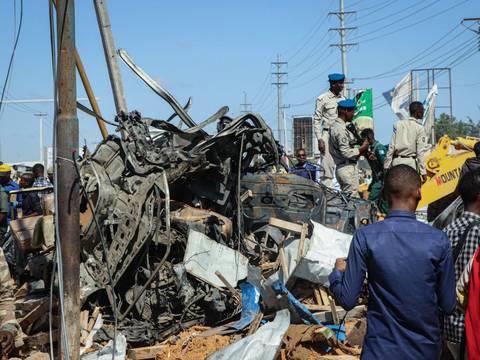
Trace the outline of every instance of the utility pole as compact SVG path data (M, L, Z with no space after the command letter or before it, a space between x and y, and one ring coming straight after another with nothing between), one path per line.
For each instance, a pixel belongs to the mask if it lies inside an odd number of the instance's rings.
M116 55L116 49L107 8L106 0L94 0L94 2L96 13L104 50L107 65L117 113L123 112L127 112L128 110L123 88L121 75Z
M344 11L344 0L339 0L339 12L331 12L327 15L334 15L338 16L340 23L340 27L336 28L330 28L329 31L337 31L340 36L340 43L331 44L330 47L339 47L341 54L342 72L345 76L345 82L344 95L347 96L348 94L348 87L349 81L348 77L347 54L347 48L358 45L358 43L348 43L346 39L346 32L351 31L356 29L356 27L345 27L345 19L346 15L353 15L357 13L354 11Z
M43 112L39 112L34 114L35 116L39 118L40 139L39 143L40 157L40 163L44 164L45 163L44 152L44 119L48 114ZM46 167L44 165L45 169L44 169L46 172Z
M247 102L247 94L244 90L243 92L244 94L244 98L243 103L240 104L241 108L242 108L241 113L244 114L245 114L251 111L251 108L252 104Z
M58 208L55 215L58 226L61 252L63 276L63 292L58 295L63 298L63 311L61 315L65 320L62 324L62 332L66 332L66 340L60 348L59 358L65 358L64 354L69 354L70 360L80 360L80 330L79 321L80 313L79 294L80 260L79 188L73 158L79 146L79 131L76 107L76 69L74 53L75 51L74 0L58 0L57 7L57 39L58 43L57 64L57 83L58 105L56 117L56 159L56 193Z
M276 71L271 74L276 76L276 82L273 82L272 85L276 85L277 89L277 114L278 136L279 141L281 144L285 144L285 141L282 141L282 109L282 86L288 84L288 82L284 81L284 77L289 73L282 70L282 66L287 65L289 62L282 61L280 56L278 53L277 57L277 61L270 64L275 65Z

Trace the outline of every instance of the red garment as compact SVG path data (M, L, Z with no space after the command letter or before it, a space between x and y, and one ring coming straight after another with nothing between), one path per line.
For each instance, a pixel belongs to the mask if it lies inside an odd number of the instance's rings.
M467 352L469 360L480 360L480 251L477 249L473 263L469 281L468 300L465 318L466 340Z

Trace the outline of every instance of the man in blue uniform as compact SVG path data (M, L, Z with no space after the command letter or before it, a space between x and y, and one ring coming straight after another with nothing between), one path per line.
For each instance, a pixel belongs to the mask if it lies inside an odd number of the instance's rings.
M319 172L319 168L306 160L306 153L304 148L298 149L296 154L297 164L288 170L289 172L297 175L314 181L318 183L320 180Z
M389 205L390 212L385 220L357 230L352 241L347 259L337 259L334 271L329 275L330 288L339 303L347 310L354 307L367 273L368 273L369 300L367 318L367 332L363 346L362 359L438 359L441 351L441 341L439 319L441 313L451 314L455 309L455 278L451 247L448 239L443 232L416 220L414 212L421 197L420 193L421 179L416 170L409 166L403 164L392 167L384 178L384 193Z
M8 200L9 192L16 190L20 190L19 184L13 180L11 178L12 167L7 164L0 164L0 184L3 188L3 190L6 194ZM16 208L17 207L13 206L13 212L9 202L9 210L7 215L7 219L8 223L12 220L14 220L16 216ZM21 198L17 199L17 204L21 206Z

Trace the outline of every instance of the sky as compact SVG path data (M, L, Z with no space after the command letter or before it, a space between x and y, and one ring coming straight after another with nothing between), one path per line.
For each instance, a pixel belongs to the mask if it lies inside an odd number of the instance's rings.
M329 45L339 42L338 34L327 29L339 26L338 18L327 13L338 11L339 0L261 0L221 1L109 0L109 11L116 47L125 49L139 66L165 87L184 105L191 95L193 103L189 113L198 124L225 105L230 107L230 117L240 114L245 92L252 111L259 113L274 130L277 126L275 78L270 74L276 70L271 63L278 58L288 63L280 71L288 73L281 81L289 83L282 87L282 98L286 108L287 128L291 128L292 116L313 114L316 97L328 88L327 75L331 72L341 72L340 50ZM412 68L451 67L453 116L462 119L480 120L480 70L480 40L472 30L478 29L476 23L459 24L464 17L480 17L480 0L345 0L345 10L357 12L346 17L346 27L357 27L347 32L347 43L356 43L347 52L348 77L353 79L352 89L372 88L374 96L374 119L377 138L387 144L396 116L382 98L382 93L394 87ZM23 23L5 99L52 99L53 93L49 33L48 0L23 0ZM19 105L5 104L0 115L0 160L7 162L35 161L39 159L39 120L35 113L47 113L45 124L45 145L52 143L53 103L26 103ZM95 13L92 1L76 0L75 4L76 44L104 117L113 120L115 109ZM145 117L167 119L173 111L119 60L128 108L140 111ZM3 87L20 15L20 0L2 0L0 4L0 91ZM94 118L79 112L80 144L86 143L92 150L102 138ZM439 89L438 106L448 105L449 95L447 89ZM441 88L448 84L447 72L436 74L436 81ZM83 99L86 95L77 76L77 97ZM425 85L426 79L423 73L419 73L420 88ZM448 109L439 108L436 115ZM115 129L109 126L109 132L114 133Z

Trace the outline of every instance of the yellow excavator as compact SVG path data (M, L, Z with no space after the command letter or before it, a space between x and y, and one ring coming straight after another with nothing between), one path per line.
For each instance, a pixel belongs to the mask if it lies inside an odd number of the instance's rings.
M427 180L423 185L421 189L422 193L422 198L418 206L418 210L426 206L453 193L457 186L459 179L462 166L467 159L475 156L473 149L476 142L480 141L480 138L472 137L459 137L452 139L447 135L443 135L439 140L436 146L430 154L426 158Z

